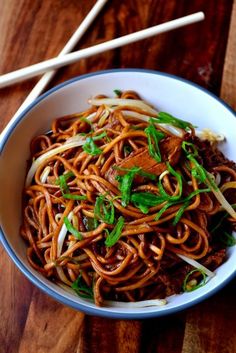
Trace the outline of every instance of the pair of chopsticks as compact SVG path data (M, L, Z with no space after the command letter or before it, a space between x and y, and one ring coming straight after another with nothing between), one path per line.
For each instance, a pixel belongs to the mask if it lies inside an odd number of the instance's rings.
M108 0L98 0L94 6L65 46L58 56L58 57L47 60L0 76L0 88L8 86L33 77L46 72L30 93L13 118L13 119L23 111L33 100L39 96L54 76L55 71L48 71L50 70L54 70L69 64L74 63L81 59L129 44L178 28L200 21L204 19L204 12L199 12L186 16L161 24L133 33L87 48L70 53L96 17L107 1Z

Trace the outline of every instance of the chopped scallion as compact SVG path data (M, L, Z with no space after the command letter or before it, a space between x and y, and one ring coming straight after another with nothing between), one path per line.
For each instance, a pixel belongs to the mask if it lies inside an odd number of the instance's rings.
M164 200L169 201L175 201L181 198L182 194L183 185L182 178L181 174L177 172L173 169L169 163L168 161L167 163L167 168L170 173L174 176L175 176L178 182L179 188L179 194L174 196L167 194L162 185L161 179L160 181L159 179L158 185L159 191Z
M66 199L71 199L80 201L78 200L86 200L87 198L87 197L83 195L79 195L68 193L63 193L63 197Z
M159 112L157 117L155 119L156 122L160 124L167 124L186 130L188 130L195 127L191 124L191 123L177 118L168 113L164 112Z
M186 292L190 292L195 290L205 285L206 283L207 278L205 272L203 270L199 269L195 269L191 271L190 271L185 278L183 284L183 291ZM203 277L201 282L193 286L189 285L189 279L192 274L198 272L203 276L201 277Z
M173 224L174 226L178 223L182 216L186 208L189 206L190 202L191 201L186 201L179 209L177 212L173 221Z
M74 291L81 297L87 299L94 299L93 288L89 287L83 279L82 275L80 274L76 280L76 281L73 282L71 286Z
M105 241L105 245L108 247L112 247L119 239L120 238L125 221L123 216L120 216L117 222L117 223L111 232L112 233L109 233Z
M157 177L158 176L152 173L146 172L140 167L136 167L136 166L129 169L130 168L125 168L116 166L112 167L116 170L124 171L129 172L131 172L138 175L142 176L151 180L156 180Z
M236 245L236 238L232 235L234 234L229 234L228 232L224 231L221 235L219 239L220 239L221 243L223 243L225 246L230 247Z
M74 228L68 218L69 217L64 217L64 223L68 231L78 239L81 240L83 239L82 234L75 228Z
M159 142L165 137L165 134L162 132L157 130L154 124L154 120L151 118L149 121L149 126L144 130L147 136L148 142L148 148L150 156L154 159L159 163L162 159L160 150L159 146Z
M114 89L113 91L118 97L121 96L122 92L122 91L118 89Z
M82 148L87 153L93 155L98 155L102 153L102 150L96 145L94 141L99 140L106 136L107 136L105 131L99 135L92 137L88 137L87 136L86 141Z
M96 217L101 220L108 224L113 224L115 220L115 211L113 203L111 200L105 200L105 196L103 195L100 196L96 198L96 199L94 211L95 217Z

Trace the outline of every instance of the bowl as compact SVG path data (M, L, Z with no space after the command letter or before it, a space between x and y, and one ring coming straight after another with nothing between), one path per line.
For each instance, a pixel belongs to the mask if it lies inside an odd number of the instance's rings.
M187 308L205 299L216 292L232 279L236 272L236 246L228 248L228 260L216 270L216 276L204 286L195 291L176 295L168 298L168 304L160 307L151 307L132 309L97 307L93 304L59 287L34 270L29 264L26 257L26 244L18 233L21 222L21 210L22 192L26 170L26 162L29 156L29 144L33 137L48 130L51 122L54 118L86 109L88 98L101 93L112 96L114 89L138 91L141 97L162 111L166 111L185 120L189 121L201 128L209 128L226 136L228 142L223 144L221 149L229 159L236 160L236 141L235 136L236 126L235 113L223 101L199 86L178 77L154 71L129 69L126 70L114 70L98 72L74 78L48 91L36 100L19 116L10 123L1 135L0 142L1 157L0 162L0 218L1 222L0 235L1 241L7 252L16 265L28 279L50 296L62 303L89 314L115 318L136 319L161 316L173 313Z

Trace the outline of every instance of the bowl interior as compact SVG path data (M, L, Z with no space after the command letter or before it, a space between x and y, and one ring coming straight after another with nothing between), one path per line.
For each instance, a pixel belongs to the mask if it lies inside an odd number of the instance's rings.
M194 292L177 295L168 299L168 305L161 307L152 307L140 309L128 309L98 308L92 303L67 292L49 281L31 268L26 259L26 245L19 235L19 229L21 222L21 198L26 170L27 160L29 156L29 144L33 137L50 129L51 121L58 117L88 108L87 99L98 94L105 94L109 96L114 96L113 89L137 91L143 99L150 103L159 110L168 112L179 118L189 121L201 128L210 128L214 131L226 135L227 141L221 145L221 149L231 160L236 160L236 141L235 137L236 123L234 113L218 99L200 88L183 80L172 76L154 72L141 70L119 70L111 72L107 71L84 76L75 79L57 87L46 93L37 100L15 121L5 131L1 136L0 143L1 152L0 165L0 218L2 231L1 239L10 256L31 281L58 300L75 308L98 315L127 318L135 318L164 315L189 306L197 302L216 291L234 275L236 270L235 258L236 254L236 246L228 249L228 260L216 271L217 275L204 286Z

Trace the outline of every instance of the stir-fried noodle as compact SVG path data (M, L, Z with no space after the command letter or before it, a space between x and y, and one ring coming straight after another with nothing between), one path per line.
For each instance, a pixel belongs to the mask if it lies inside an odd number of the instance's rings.
M91 107L85 111L55 119L48 133L35 137L31 144L31 159L24 192L23 221L21 233L28 243L27 256L33 268L60 284L72 287L80 297L93 299L98 306L116 301L127 302L150 301L150 305L166 303L162 299L182 291L190 291L204 285L213 272L226 258L226 247L236 243L232 233L236 223L236 214L234 210L236 181L236 165L229 161L218 151L214 142L203 141L196 137L194 125L162 112L158 112L135 93L126 91L113 98L98 96L90 101Z

